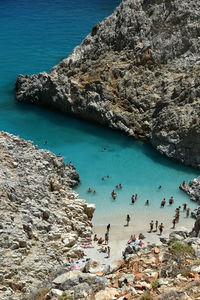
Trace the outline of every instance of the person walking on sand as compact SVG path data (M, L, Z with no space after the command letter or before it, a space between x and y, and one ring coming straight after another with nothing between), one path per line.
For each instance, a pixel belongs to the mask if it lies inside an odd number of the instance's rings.
M157 233L158 225L158 220L156 220L155 225L155 230Z
M180 214L178 211L175 216L176 223L178 223L179 222Z
M175 229L176 222L176 218L175 217L172 221L173 226L172 229Z
M105 244L108 244L109 239L109 235L107 231L105 234Z
M110 250L111 250L109 245L107 248L107 258L110 258Z
M127 225L125 226L129 226L130 218L129 214L127 214L126 221L127 221Z
M160 235L162 235L163 230L164 226L162 222L159 226Z
M153 220L151 220L150 225L150 232L154 231L153 230L154 224Z
M111 225L109 223L107 226L107 232L111 231L110 230Z

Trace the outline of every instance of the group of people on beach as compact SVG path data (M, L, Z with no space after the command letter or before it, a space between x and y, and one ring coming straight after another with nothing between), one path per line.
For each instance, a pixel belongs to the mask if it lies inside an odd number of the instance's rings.
M151 220L149 224L150 226L149 233L159 231L159 234L162 235L164 227L162 221L159 225L158 220L155 221ZM181 206L180 206L176 208L174 217L172 220L172 229L174 229L176 225L179 221L181 209ZM107 230L105 234L105 238L103 240L102 238L98 239L98 244L103 244L104 241L107 246L109 241L109 237L110 223L107 228ZM111 195L111 196L114 201L117 197L117 194L116 189L122 189L122 184L120 183L115 185L115 189L112 190ZM187 203L183 203L182 206L183 206L183 210L186 214L186 218L190 216L190 208L187 207ZM132 203L133 205L138 198L138 194L132 194L131 199L131 205ZM171 207L173 205L175 201L173 196L171 196L168 201L168 203ZM165 198L163 198L160 204L160 207L163 208L165 207L167 202ZM126 219L126 224L123 226L129 226L130 220L131 219L129 214L127 214ZM88 191L90 193L96 193L96 191L89 188ZM101 178L103 182L106 178L110 178L110 176L108 175L104 177ZM150 205L150 201L146 199L145 205ZM184 180L180 186L185 187L185 181ZM162 187L161 185L158 187L159 191ZM134 239L134 236L131 237ZM96 240L96 235L95 238Z
M101 253L107 253L107 258L111 257L110 256L110 253L111 249L109 245L108 246L109 240L109 234L111 225L109 223L106 228L105 238L103 239L102 237L98 238L97 235L98 234L95 234L93 240L97 242L97 245L101 245L103 246L97 250ZM106 247L102 245L108 245Z
M150 225L150 228L149 233L154 232L152 231L157 232L159 228L159 230L161 236L164 228L163 222L162 224L161 222L159 226L158 224L158 220L155 221L155 224L154 222L152 219L149 225ZM155 225L155 228L154 226Z

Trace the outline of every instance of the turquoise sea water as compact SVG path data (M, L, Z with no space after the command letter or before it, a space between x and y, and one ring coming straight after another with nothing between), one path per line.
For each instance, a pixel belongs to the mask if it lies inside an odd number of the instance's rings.
M148 145L107 129L89 123L64 116L56 112L32 106L16 103L14 96L14 84L18 73L30 74L48 70L73 50L90 31L92 26L110 14L120 1L116 0L51 0L47 1L43 0L0 1L0 105L1 110L0 129L34 141L40 147L46 148L64 156L66 162L72 161L76 166L81 178L81 183L77 190L81 197L97 205L96 216L97 220L102 215L125 214L132 210L136 210L141 215L148 208L144 207L145 200L150 199L150 209L159 214L160 202L164 196L167 200L172 194L175 198L177 205L187 201L191 208L195 208L195 203L190 202L185 194L178 189L178 184L184 180L188 181L199 174L197 170L185 167L160 155ZM117 183L123 184L123 189L118 192L117 200L113 201L110 194ZM130 198L133 193L139 194L138 200L134 206L130 206ZM90 194L86 192L89 187L96 190L96 194ZM107 175L112 176L104 181L100 179ZM166 214L171 214L171 208L165 209ZM44 141L48 141L48 145L44 146ZM106 147L106 152L100 151ZM163 187L158 190L159 184Z

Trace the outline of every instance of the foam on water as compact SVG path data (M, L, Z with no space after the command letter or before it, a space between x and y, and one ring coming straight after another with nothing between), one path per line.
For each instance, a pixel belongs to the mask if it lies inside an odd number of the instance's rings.
M151 211L155 215L169 216L173 214L174 208L166 207L162 212L159 206L163 197L167 199L173 194L177 206L190 199L177 187L183 180L187 181L200 173L196 170L186 167L161 156L148 145L123 135L95 125L63 116L56 112L45 109L17 103L14 98L14 84L18 73L34 73L42 71L47 71L55 64L72 51L73 47L78 45L94 24L98 22L111 13L121 0L110 1L106 0L72 0L68 1L60 0L52 1L38 0L34 1L18 0L0 1L0 59L1 63L0 74L0 106L1 110L0 129L32 140L40 147L44 147L44 142L48 141L47 148L56 153L61 153L65 158L66 162L72 161L76 166L81 178L81 183L77 190L81 197L97 205L95 220L100 223L106 218L106 223L110 216L115 216L118 223L118 217L132 211L139 216L149 215ZM113 201L110 193L119 182L123 185L123 189L118 191L117 200ZM130 198L133 193L137 193L139 197L135 205L130 205ZM96 190L96 194L87 193L88 186ZM149 198L151 207L145 207L144 203ZM102 182L101 178L109 174L111 177ZM195 208L195 203L189 202L191 208ZM159 184L163 187L158 190ZM102 152L103 147L107 150Z

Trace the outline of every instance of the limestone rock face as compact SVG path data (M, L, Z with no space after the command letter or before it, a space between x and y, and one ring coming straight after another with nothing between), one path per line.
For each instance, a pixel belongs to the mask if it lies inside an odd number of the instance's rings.
M72 165L66 165L61 157L55 155L49 151L45 150L39 150L30 142L4 132L0 132L0 246L0 300L6 300L10 299L15 300L22 299L22 294L27 299L26 295L40 284L48 277L55 273L57 269L67 264L67 257L73 257L77 259L83 255L83 251L80 247L81 235L91 231L92 224L91 223L92 211L89 218L86 214L85 209L86 205L85 201L77 198L78 195L70 188L79 182L79 177L75 169Z
M65 113L74 114L81 117L122 131L137 138L147 138L158 151L191 166L200 167L200 80L199 76L200 66L200 25L199 21L200 15L200 2L195 0L161 0L126 0L117 8L112 15L99 24L94 26L91 32L79 46L75 48L72 54L54 67L50 73L42 73L30 76L19 75L16 84L16 97L18 101L28 102L55 107Z
M181 183L180 188L186 192L190 197L190 199L199 203L200 205L200 176L198 177L193 179L188 183L190 184L186 184L186 182L184 185L182 184Z

